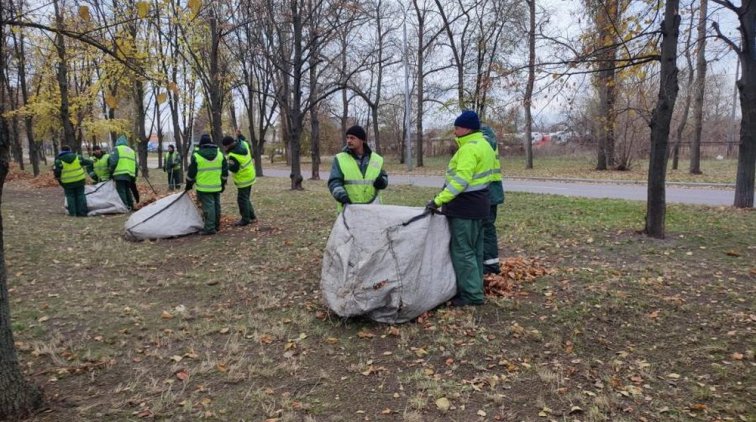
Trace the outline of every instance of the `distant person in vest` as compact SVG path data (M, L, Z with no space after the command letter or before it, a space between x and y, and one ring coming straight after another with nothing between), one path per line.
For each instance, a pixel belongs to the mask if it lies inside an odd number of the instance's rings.
M224 191L228 175L228 167L226 159L219 149L212 141L210 135L202 134L199 146L192 155L187 174L185 191L189 191L196 185L197 196L203 208L204 227L200 234L207 235L215 234L220 228L221 209L220 194Z
M94 145L92 149L93 153L92 160L92 165L88 167L88 172L90 176L95 183L98 183L110 180L111 176L108 162L110 154L105 153L99 145Z
M163 164L163 170L167 172L168 180L169 190L179 189L181 182L181 157L179 153L175 151L175 147L172 145L168 145L168 151Z
M125 206L131 211L134 207L134 199L131 192L135 190L136 177L138 174L138 168L136 160L136 154L134 150L128 146L128 141L126 136L122 134L118 138L114 149L109 158L109 166L112 177L115 181L116 185L116 189Z
M367 136L365 130L359 126L352 126L346 132L346 146L334 158L328 183L329 190L338 203L338 209L342 211L344 204L368 204L379 200L379 190L385 189L388 184L388 178L386 173L383 169L383 158L371 150L367 143Z
M222 141L223 148L227 154L228 160L228 170L232 173L234 183L237 188L237 202L241 218L233 225L238 226L245 226L256 221L256 216L250 198L252 185L256 182L256 175L253 157L249 144L244 140L243 136L238 136L236 140L230 136L225 136Z
M495 225L498 210L498 206L504 203L505 195L503 189L502 182L501 165L498 150L498 144L495 133L492 128L482 124L481 132L493 150L495 159L494 166L491 170L489 189L490 211L489 218L484 221L484 252L483 261L485 274L497 274L501 271L500 267L498 249L498 240Z
M55 177L63 188L67 204L69 216L86 217L88 213L84 187L86 180L86 175L85 168L94 164L89 160L84 158L73 152L69 146L62 146L61 151L55 159L53 171Z
M454 123L454 133L458 148L448 164L444 189L425 205L430 211L435 212L440 206L448 219L450 230L450 255L457 282L457 294L451 301L452 306L480 305L484 303L483 267L484 235L483 224L489 218L490 212L489 188L491 171L495 166L495 156L491 147L480 131L480 123L477 113L468 110L461 113Z

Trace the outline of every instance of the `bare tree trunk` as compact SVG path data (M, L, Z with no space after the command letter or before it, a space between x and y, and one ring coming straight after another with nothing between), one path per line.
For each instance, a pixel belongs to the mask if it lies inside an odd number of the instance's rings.
M209 85L209 102L211 122L211 126L213 142L220 145L223 136L222 123L223 98L222 85L222 81L220 65L220 54L221 30L218 26L218 20L214 11L210 10L209 27L211 34L210 56L209 60L210 64L208 77L210 82Z
M754 190L756 159L756 45L756 3L752 0L743 0L741 8L743 14L739 16L742 39L749 41L743 44L743 48L740 55L742 75L738 83L742 118L740 132L740 142L738 152L738 163L736 179L734 206L740 208L754 208Z
M20 30L17 37L16 32L11 31L11 35L14 43L14 48L18 61L18 77L23 104L27 106L29 99L29 92L26 77L26 63L24 39L25 30ZM35 141L33 131L32 116L24 116L25 130L29 151L29 160L32 166L33 174L35 177L39 175L39 159L38 146ZM9 2L11 12L15 14L15 0ZM22 1L19 5L23 5Z
M693 19L691 19L691 27L689 28L684 49L684 55L686 60L687 70L687 76L685 94L682 115L676 131L672 155L673 160L672 165L672 170L677 170L679 165L679 159L680 145L682 141L682 136L687 123L690 108L692 93L694 76L694 72L691 55L691 42L693 30ZM691 16L693 16L693 10L694 6L691 2Z
M525 110L525 133L526 169L533 169L532 131L532 117L531 110L532 98L535 75L535 32L536 28L535 24L536 4L536 0L527 0L529 11L529 19L528 42L529 51L528 68L528 76L525 94L523 102Z
M233 92L232 90L229 94L228 105L231 124L234 134L239 128L238 123L233 96Z
M697 43L696 72L695 92L693 106L693 125L694 132L690 148L690 166L689 170L691 174L701 174L702 172L700 167L701 151L700 147L701 141L703 118L703 106L706 78L707 63L705 58L707 10L708 0L700 0L699 19L697 29L697 34L698 38Z
M70 146L75 152L81 152L81 145L76 143L76 138L70 118L68 75L68 66L65 42L62 34L56 32L55 39L55 44L58 58L57 71L57 80L60 92L61 103L59 115L63 126L63 137L62 144ZM58 0L53 0L57 27L62 29L64 20L62 13L60 9Z
M646 221L644 232L649 236L657 238L664 238L665 234L666 201L665 196L665 185L667 161L667 149L672 115L678 91L678 86L676 62L680 20L679 9L679 0L667 0L662 27L660 82L657 104L652 116L650 124L651 130L651 143L648 178L648 191Z
M14 419L29 416L33 411L41 406L43 397L39 389L26 381L21 370L14 342L11 323L9 291L7 285L7 273L5 265L2 216L0 212L0 420ZM6 58L6 26L0 23L0 80L0 209L2 205L2 192L9 167L9 150L11 141L6 120L3 116L7 99L5 87ZM2 4L0 8L0 21L5 20L7 11L6 5Z

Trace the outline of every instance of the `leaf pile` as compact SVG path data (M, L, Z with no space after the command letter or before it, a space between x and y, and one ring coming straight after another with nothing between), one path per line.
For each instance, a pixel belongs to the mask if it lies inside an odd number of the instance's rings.
M60 185L51 172L49 173L44 173L34 178L29 180L29 184L33 187L38 188L59 187Z
M491 296L514 297L522 284L533 281L539 277L553 273L554 270L547 268L543 262L538 258L527 258L519 256L505 259L500 264L500 274L487 274L484 278L485 294Z
M10 163L7 175L5 181L10 182L18 180L26 180L34 177L29 173L20 169L19 165L16 163Z

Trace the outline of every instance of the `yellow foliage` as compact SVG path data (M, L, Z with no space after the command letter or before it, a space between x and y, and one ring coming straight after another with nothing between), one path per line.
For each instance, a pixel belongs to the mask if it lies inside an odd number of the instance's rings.
M157 96L157 100L158 104L161 104L165 102L167 98L167 94L165 93L159 93Z
M89 12L89 7L85 5L81 5L83 6L79 6L78 11L79 17L84 21L89 22L91 19L90 10Z
M192 18L196 17L199 13L200 9L202 5L202 1L200 0L189 0L188 2L188 6L192 13Z
M145 1L141 1L136 3L137 12L139 17L143 19L147 17L149 13L150 9L150 4Z

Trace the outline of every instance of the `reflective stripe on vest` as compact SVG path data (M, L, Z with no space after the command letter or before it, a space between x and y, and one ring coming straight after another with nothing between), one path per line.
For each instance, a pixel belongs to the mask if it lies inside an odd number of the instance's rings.
M355 159L349 154L345 152L341 152L335 156L344 177L344 187L351 202L355 204L363 204L372 202L377 197L377 192L373 185L376 178L379 177L383 162L383 158L379 155L373 152L371 155L364 177Z
M136 155L133 149L127 146L121 145L116 147L118 154L118 162L112 176L124 175L128 175L132 177L136 177Z
M464 142L450 162L446 172L446 181L445 190L447 193L442 192L439 196L444 196L444 203L462 193L467 193L487 189L497 171L496 166L498 162L495 157L489 144L480 132L475 132L460 138L460 140ZM476 165L470 180L466 180L456 172L458 161L468 159L475 157Z
M94 161L93 168L94 172L100 181L104 181L109 180L111 176L109 169L109 154L105 154L98 158L94 157Z
M195 185L197 191L210 193L219 192L222 190L221 174L222 172L222 154L219 152L213 160L207 160L198 153L193 154L197 165L197 175Z
M239 170L235 173L232 172L233 176L233 180L237 188L245 188L253 185L256 180L256 172L254 166L253 158L248 143L245 141L240 141L247 149L247 154L243 155L231 152L228 153L229 156L234 158L239 164Z
M62 160L61 161L62 167L60 182L67 184L85 180L86 176L85 172L80 163L78 155L74 159L70 164Z

